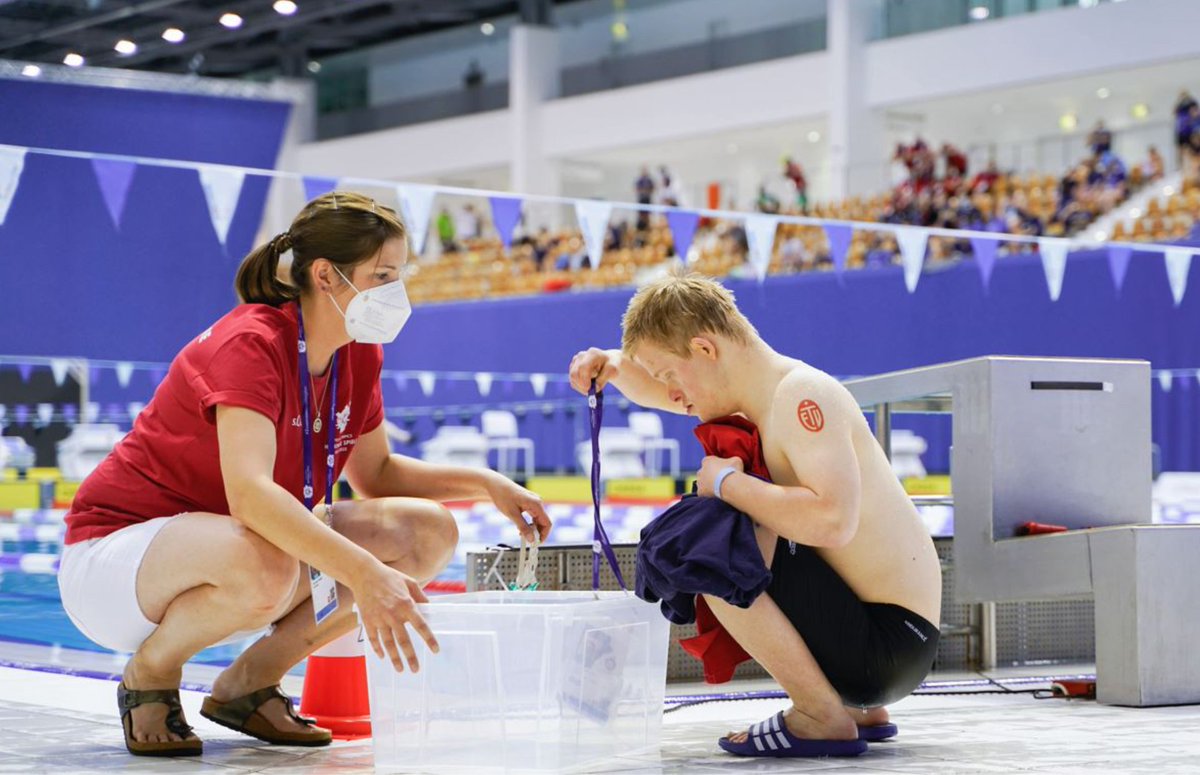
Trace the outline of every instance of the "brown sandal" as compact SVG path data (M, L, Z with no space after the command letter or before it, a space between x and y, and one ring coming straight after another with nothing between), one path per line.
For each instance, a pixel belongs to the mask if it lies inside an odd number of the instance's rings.
M272 744L307 746L322 746L330 744L332 737L331 731L315 725L315 721L298 715L294 710L292 698L284 692L279 685L264 688L224 703L218 702L210 696L203 701L201 715L218 724ZM274 698L284 699L286 711L290 717L305 726L304 731L287 731L278 728L259 712L261 705Z
M117 688L117 698L127 750L132 754L142 756L188 756L201 754L203 742L192 734L192 729L184 720L178 689L135 690L126 688L122 681ZM131 711L136 707L152 703L163 703L169 708L164 722L167 730L183 738L179 741L138 741L133 738Z

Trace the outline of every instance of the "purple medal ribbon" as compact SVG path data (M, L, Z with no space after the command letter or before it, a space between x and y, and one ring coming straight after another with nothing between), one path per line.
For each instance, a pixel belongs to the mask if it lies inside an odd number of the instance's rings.
M597 391L594 379L588 392L588 401L590 421L592 454L591 485L594 515L593 566L593 590L599 590L600 557L602 551L623 591L627 590L612 545L601 522L600 497L600 457L599 438L603 415L603 393Z
M304 443L303 449L304 467L304 500L306 508L311 512L314 506L313 473L313 447L309 391L310 377L306 355L307 349L302 312L297 304L299 333L298 344L298 354L301 400L302 405L301 418ZM332 507L334 480L334 454L336 419L337 383L337 368L338 354L335 350L330 367L330 402L327 441L326 476L326 487L324 496L327 512Z

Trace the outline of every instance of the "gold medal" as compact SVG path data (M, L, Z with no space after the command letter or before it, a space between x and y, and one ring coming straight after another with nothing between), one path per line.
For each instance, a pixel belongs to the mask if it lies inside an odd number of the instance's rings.
M320 433L322 426L322 422L319 416L313 421L313 429L314 433Z

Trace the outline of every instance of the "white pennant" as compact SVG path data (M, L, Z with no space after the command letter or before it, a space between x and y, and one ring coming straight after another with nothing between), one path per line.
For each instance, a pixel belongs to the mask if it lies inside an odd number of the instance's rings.
M489 395L493 381L493 374L485 372L479 372L474 375L475 381L481 397L486 397Z
M84 418L84 423L96 423L99 419L101 410L101 406L99 402L88 402L85 407Z
M1164 256L1168 278L1175 306L1180 305L1184 296L1192 259L1194 255L1190 250L1182 248L1169 248L1164 251Z
M764 280L771 260L778 223L777 219L768 215L751 214L745 217L745 227L751 265L760 282Z
M0 146L0 225L4 224L9 208L15 196L21 174L24 166L26 149L8 146Z
M575 201L575 211L578 223L584 239L588 256L593 270L601 265L605 236L613 207L610 202L590 200Z
M69 370L69 362L59 359L51 359L50 366L56 386L62 386Z
M228 234L237 206L246 173L241 170L205 164L198 169L199 178L204 193L213 227L222 246L226 244Z
M130 381L134 367L132 363L128 362L119 362L115 368L116 375L120 386L123 388L127 387Z
M1172 385L1172 374L1168 371L1162 371L1157 374L1157 379L1161 389L1165 392L1170 392Z
M432 186L414 185L397 185L397 191L406 224L412 238L412 248L416 255L421 255L424 250L433 204L437 191Z
M530 374L529 379L534 392L537 397L543 397L547 383L547 375L540 373Z
M137 401L127 403L127 409L128 415L131 420L135 420L146 405L142 402L135 402Z
M428 397L433 394L436 381L436 375L431 372L420 372L418 375L418 381L424 395Z
M52 420L54 412L54 405L50 403L39 403L37 406L37 415L41 424L44 425L48 425Z
M919 280L923 264L928 235L923 229L908 227L896 227L895 233L901 256L904 269L905 284L910 293L914 292Z
M1069 243L1067 239L1043 237L1038 240L1039 251L1043 265L1051 300L1056 302L1060 295L1065 272L1067 253Z

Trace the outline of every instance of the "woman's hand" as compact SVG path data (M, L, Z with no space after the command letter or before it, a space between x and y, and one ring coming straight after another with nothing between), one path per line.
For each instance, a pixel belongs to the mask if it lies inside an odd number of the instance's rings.
M553 525L546 512L540 496L502 476L498 475L488 480L487 489L489 497L501 513L508 517L519 529L523 539L532 543L534 539L534 529L536 528L540 543L544 543ZM532 520L532 526L526 520L524 514L529 515Z
M717 476L725 467L732 466L739 472L744 472L744 464L742 459L737 457L727 458L722 458L714 456L707 456L703 458L701 467L697 474L696 480L697 488L697 494L701 496L715 496L714 488Z
M570 383L574 389L583 394L588 394L593 379L595 380L597 390L601 390L606 384L619 376L620 368L620 354L593 347L578 353L572 358L569 368Z
M415 579L380 562L376 562L370 566L365 574L351 589L360 614L365 636L377 657L390 659L397 672L403 672L406 658L410 670L416 674L420 666L406 626L411 626L434 654L440 650L437 641L415 604L429 602Z

